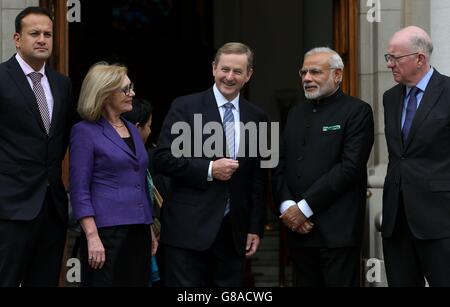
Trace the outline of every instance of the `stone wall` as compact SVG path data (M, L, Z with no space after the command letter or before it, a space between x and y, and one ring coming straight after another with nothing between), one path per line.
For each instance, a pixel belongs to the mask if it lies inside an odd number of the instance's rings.
M0 58L2 63L7 60L15 53L15 49L13 41L14 26L14 22L17 15L22 9L28 6L39 6L39 0L0 0L0 14L1 18L0 25L0 31L1 35L0 44Z

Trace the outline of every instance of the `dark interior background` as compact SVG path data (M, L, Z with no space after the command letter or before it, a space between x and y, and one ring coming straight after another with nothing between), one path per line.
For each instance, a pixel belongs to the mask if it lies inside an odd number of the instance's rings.
M173 99L179 96L203 90L212 85L211 65L215 52L213 45L213 1L203 0L119 0L103 1L81 0L82 22L69 24L69 36L70 76L74 85L74 92L78 94L84 77L91 65L100 61L124 63L129 69L129 75L135 86L136 97L150 100L154 106L151 142L156 142L162 122Z

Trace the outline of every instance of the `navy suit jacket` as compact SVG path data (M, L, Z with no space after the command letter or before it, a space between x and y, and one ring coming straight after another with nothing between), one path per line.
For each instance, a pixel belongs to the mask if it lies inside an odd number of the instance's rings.
M216 100L212 88L203 92L178 98L173 103L163 125L158 145L154 155L156 170L171 178L171 188L168 198L164 200L162 215L161 241L171 246L200 251L208 249L213 243L218 233L224 216L227 201L230 197L231 215L231 222L235 249L240 254L244 254L248 232L263 237L266 208L265 193L266 171L260 168L261 156L238 158L239 168L228 182L216 181L207 181L208 170L210 161L225 157L225 151L222 155L209 158L202 153L200 157L187 157L175 158L171 151L172 142L179 135L172 135L171 130L174 123L179 122L187 123L193 132L200 133L201 137L200 141L202 146L211 135L201 135L201 131L206 123L211 122L222 123ZM258 123L267 121L265 113L242 97L239 102L240 108L240 121L245 124L251 122ZM203 118L203 126L194 128L194 114L201 114ZM242 143L245 136L241 136L240 150L244 145L248 150L250 142L257 142L245 137L245 144Z
M146 185L146 172L148 164L148 155L139 133L134 125L123 119L131 135L135 145L135 153L131 149L107 121L102 117L98 122L83 121L73 126L70 138L70 197L75 219L79 220L85 217L94 217L97 227L104 227L121 225L148 224L152 223L152 213Z
M0 64L0 219L9 220L32 220L37 216L41 209L47 190L51 192L51 196L61 218L66 222L68 209L67 204L67 195L61 179L61 164L67 149L68 139L71 125L75 116L70 80L46 66L46 72L54 99L54 106L50 132L46 133L37 104L36 99L24 73L16 59L12 57L9 61Z

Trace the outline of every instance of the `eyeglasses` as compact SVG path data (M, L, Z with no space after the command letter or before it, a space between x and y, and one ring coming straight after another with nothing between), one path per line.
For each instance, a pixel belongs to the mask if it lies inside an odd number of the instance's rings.
M397 63L400 59L408 56L415 55L419 54L419 52L414 52L416 53L412 53L404 55L399 56L395 56L391 54L385 54L384 57L386 62L393 61L391 62Z
M323 70L315 68L309 69L301 69L299 72L299 74L301 78L305 78L308 72L312 77L317 77L325 72L323 71L326 70L333 70L338 68L329 67L331 68L323 69Z
M129 85L121 89L121 90L126 96L130 96L132 91L134 90L134 85L135 84L131 83Z

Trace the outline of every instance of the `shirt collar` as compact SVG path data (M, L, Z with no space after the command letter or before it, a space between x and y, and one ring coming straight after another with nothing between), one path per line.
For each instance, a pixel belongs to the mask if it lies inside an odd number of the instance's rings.
M315 99L311 100L313 105L316 107L321 107L329 104L336 101L336 99L342 95L343 95L343 93L341 87L339 86L335 92L331 95L320 99L319 100Z
M434 70L432 66L431 68L428 72L419 82L416 86L419 89L424 93L430 80L434 72ZM407 97L408 96L410 92L412 87L407 87L406 90Z
M16 55L16 59L26 76L27 76L31 73L36 71L27 63L23 59L18 52ZM45 76L45 62L43 66L39 71L36 72L43 74L41 75Z
M240 94L235 98L233 100L229 101L224 97L218 89L216 84L214 84L213 89L214 94L218 107L219 108L223 107L226 103L230 103L234 105L235 110L239 112L239 102Z

